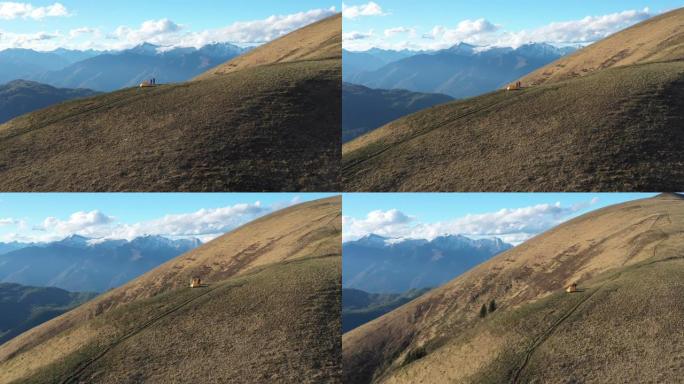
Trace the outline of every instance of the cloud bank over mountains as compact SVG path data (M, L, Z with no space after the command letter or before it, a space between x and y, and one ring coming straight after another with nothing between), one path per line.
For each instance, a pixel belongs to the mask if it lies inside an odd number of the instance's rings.
M508 243L516 245L569 219L583 210L597 203L599 199L595 198L584 203L570 206L564 206L559 202L552 204L540 204L519 208L506 208L496 211L478 214L471 214L448 220L428 223L422 222L416 217L403 212L397 209L391 209L386 211L376 210L369 212L365 218L358 218L347 216L343 216L343 241L353 241L368 235L374 234L399 240L404 239L421 239L432 240L440 236L451 235L462 235L474 238L490 238L497 237Z
M577 20L555 21L534 29L511 30L495 21L484 18L461 20L452 25L435 25L423 32L414 26L404 26L400 25L382 30L374 30L363 31L355 30L352 23L343 37L344 48L353 51L361 51L376 48L399 50L403 49L418 50L435 50L444 49L460 43L489 47L511 47L516 48L522 45L532 43L547 43L559 46L591 43L606 37L611 34L656 15L649 8L629 10L601 15L590 15ZM346 19L353 21L363 17L390 15L379 3L370 2L360 5L343 5L343 14ZM387 38L401 35L402 39L388 40Z
M199 48L207 44L228 42L235 44L248 46L261 44L275 39L302 27L337 13L335 6L282 15L272 15L263 19L238 21L221 28L195 31L181 21L164 18L148 20L137 26L122 25L109 32L95 26L86 25L66 31L41 31L30 33L17 33L0 28L0 50L10 48L22 48L46 51L62 48L84 50L88 49L105 50L118 50L127 49L145 43L163 46L169 49L180 47L190 47ZM38 20L46 17L71 16L71 11L59 3L44 7L36 7L29 3L0 2L0 19L15 19L20 18Z
M64 218L50 216L37 223L28 223L25 219L13 218L0 218L0 226L15 226L14 230L0 237L0 242L45 242L56 241L74 235L95 239L99 241L118 239L132 240L138 237L156 235L172 238L198 238L205 242L217 237L259 217L301 202L296 196L293 200L276 203L267 206L258 201L250 203L242 203L216 208L205 208L192 212L177 214L169 214L158 218L132 223L128 223L116 217L99 210L75 212Z

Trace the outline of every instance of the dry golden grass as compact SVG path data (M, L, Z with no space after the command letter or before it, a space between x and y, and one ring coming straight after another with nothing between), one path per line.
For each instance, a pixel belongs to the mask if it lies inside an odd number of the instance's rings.
M680 60L684 59L684 7L652 18L622 31L571 54L535 71L521 79L523 85L535 85L560 81L585 75L601 69L613 67L662 61Z
M91 382L117 382L115 377L126 378L125 382L136 382L143 376L151 383L200 376L207 382L261 382L267 379L309 382L339 380L341 271L341 200L337 197L305 203L279 211L235 230L69 312L21 335L0 347L0 383L60 381L70 373L80 372L77 378ZM187 289L191 276L200 275L208 288ZM77 369L102 353L102 357L82 371Z
M299 60L264 61L260 66L246 65L235 71L185 83L163 85L153 88L131 88L87 99L64 103L20 117L0 126L0 190L7 191L330 191L339 190L339 177L341 114L341 52L320 57L301 56ZM326 28L327 35L313 34L306 28L256 49L266 57L272 49L276 57L284 46L297 51L303 46L325 44L335 35L341 42L341 26L327 20L311 28L318 32Z
M684 317L684 307L675 298L684 292L684 226L684 199L674 195L662 195L655 198L634 201L601 209L571 220L504 253L400 308L343 336L343 364L346 383L364 383L375 381L429 383L451 378L456 382L491 383L510 382L520 369L517 382L567 382L572 371L577 382L609 382L617 370L624 369L624 382L647 382L657 373L666 383L684 372L682 344L684 337L675 330ZM483 320L478 315L480 306L495 298L499 308ZM406 365L407 354L417 348L424 348L428 355ZM576 281L586 290L578 294L563 294L564 287ZM666 344L659 362L657 344ZM521 364L531 347L532 352L526 365Z

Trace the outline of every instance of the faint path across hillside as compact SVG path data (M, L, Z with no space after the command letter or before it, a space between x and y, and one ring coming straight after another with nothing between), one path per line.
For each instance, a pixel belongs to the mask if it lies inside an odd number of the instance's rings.
M492 108L511 100L512 99L504 96L503 100L499 100L494 102L458 115L436 126L427 128L427 129L420 131L400 141L387 146L371 154L349 164L343 166L343 171L356 167L356 166L380 155L390 149L407 142L449 125L457 121ZM514 91L517 93L523 93L525 90Z
M142 324L140 327L129 332L123 336L117 339L111 344L105 348L98 354L85 362L72 373L60 382L60 384L80 383L79 376L88 368L107 354L111 350L128 339L140 333L155 323L175 312L176 312L189 304L219 288L226 287L225 285L218 284L215 286L207 289L200 294L189 299L153 318ZM238 287L242 285L229 285L228 287Z
M544 343L559 326L566 320L583 304L596 294L608 282L606 282L594 290L576 304L566 313L549 327L546 331L534 339L532 344L525 354L525 357L520 367L515 370L511 383L516 384L519 382L522 373L528 364L533 354L540 345Z
M569 311L555 322L543 333L535 338L532 344L525 353L525 357L521 365L515 370L510 384L518 384L522 373L527 366L533 354L539 346L545 342L558 327L574 313L580 306L586 302L603 288L608 283L618 278L623 272L619 272L615 274L572 307ZM657 244L654 248L654 254L652 259L635 265L636 268L653 265L653 264L684 259L684 256L672 256L661 259L656 259Z
M51 120L37 122L40 125L36 127L32 126L25 127L18 132L14 132L4 136L0 137L2 139L12 139L34 131L40 129L48 127L56 123L60 122L82 115L121 104L132 99L139 98L149 97L150 92L146 90L139 91L138 88L133 88L128 91L122 91L123 95L109 100L102 104L57 117ZM172 87L165 87L161 90L167 92L173 89ZM153 89L157 94L162 93L158 90L163 86L159 86L160 88Z

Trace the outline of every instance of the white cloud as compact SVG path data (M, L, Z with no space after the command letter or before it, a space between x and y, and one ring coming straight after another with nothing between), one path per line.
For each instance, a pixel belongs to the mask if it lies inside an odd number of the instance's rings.
M415 219L396 209L392 209L387 211L375 210L367 214L366 218L362 219L358 219L347 216L343 216L343 236L347 239L356 239L369 234L376 234L389 237L398 237L397 233L403 233L409 228L409 224Z
M621 12L598 16L588 16L578 20L551 23L537 29L506 33L493 42L494 45L518 46L529 42L543 42L560 45L574 43L590 43L601 39L632 25L645 20L653 16L648 7L641 10L628 10Z
M352 6L347 6L344 2L342 5L342 12L344 18L353 19L364 16L382 16L387 15L383 11L380 5L372 1L365 4Z
M84 35L100 35L100 30L96 28L84 27L74 29L70 30L69 35L71 38L75 38Z
M66 218L60 218L52 216L45 218L41 223L30 228L25 221L11 218L0 219L0 227L6 225L17 225L19 230L11 233L5 233L0 237L0 241L44 242L59 240L71 235L79 235L99 240L114 239L124 239L131 240L139 236L152 235L158 235L173 238L183 238L196 237L204 241L208 241L256 218L277 210L302 202L298 195L288 201L277 202L269 206L264 206L258 201L251 203L241 203L223 207L200 209L193 212L167 215L154 219L132 223L126 223L99 210L74 212Z
M31 48L38 47L51 46L56 45L62 36L59 32L52 33L43 31L34 33L12 33L0 31L0 49L11 48Z
M102 31L96 28L84 27L74 29L63 35L57 32L53 33L50 41L35 40L35 34L20 34L0 30L0 49L13 48L27 48L45 51L58 48L116 50L126 49L146 42L162 46L168 49L176 47L194 47L198 48L210 43L225 42L246 45L255 45L270 41L288 33L336 13L335 7L330 7L283 15L273 15L263 19L247 21L239 21L222 28L192 31L191 27L166 18L146 21L136 27L121 25L113 31ZM91 35L87 40L83 40L85 35Z
M415 36L416 32L416 28L400 27L396 27L394 28L385 29L383 34L387 37L390 37L401 34L408 34L412 36Z
M134 29L124 26L120 26L114 31L114 36L120 40L132 43L135 45L145 42L156 43L162 43L168 35L181 31L182 27L169 19L164 18L164 19L144 21L139 28Z
M343 41L361 40L366 39L372 38L374 36L374 32L372 30L367 32L352 31L343 33Z
M335 14L336 13L335 6L327 9L317 9L286 15L276 15L260 20L237 22L226 27L213 30L207 30L200 32L189 33L180 37L169 45L188 47L200 47L207 44L217 42L227 42L250 45L262 43L270 41L285 35L290 32Z
M112 223L116 219L97 210L87 212L81 211L71 214L67 220L61 220L55 217L48 217L44 220L40 229L47 232L53 232L59 235L68 235L77 233L84 235L92 234L97 231L105 225Z
M251 220L258 216L271 211L271 208L265 207L258 201L254 203L244 203L219 208L203 209L194 212L182 214L168 215L158 219L132 224L124 224L114 227L107 233L102 233L102 238L131 239L145 235L161 235L173 237L196 236L211 236L215 237Z
M511 209L503 209L493 212L478 214L470 214L456 219L431 223L418 222L413 218L396 209L385 211L371 211L364 220L348 217L343 217L343 235L344 241L354 240L370 234L375 234L387 237L398 238L426 239L430 240L443 235L463 235L475 238L490 237L498 237L507 242L517 244L561 223L576 213L596 203L598 199L593 199L588 202L565 207L558 202L554 204L540 204L527 207Z
M483 18L475 20L464 20L458 23L456 27L451 29L443 26L435 26L425 37L432 39L441 40L446 42L449 44L454 44L463 41L472 39L495 32L500 29L500 27Z
M0 19L9 20L20 18L28 19L41 20L47 17L53 17L68 16L69 13L66 7L60 3L54 3L54 4L42 7L36 7L29 3L11 2L0 2Z
M394 49L439 49L446 48L461 42L468 42L472 44L477 44L486 43L487 39L491 39L501 27L485 19L481 18L476 20L464 20L458 23L455 27L451 28L439 25L433 27L429 32L425 33L417 40L418 34L417 28L399 27L384 30L384 37L389 38L395 37L402 34L408 34L408 38L401 38L401 41L378 39L371 42L356 44L347 44L344 48L355 50L360 50L367 49L374 46L379 48Z

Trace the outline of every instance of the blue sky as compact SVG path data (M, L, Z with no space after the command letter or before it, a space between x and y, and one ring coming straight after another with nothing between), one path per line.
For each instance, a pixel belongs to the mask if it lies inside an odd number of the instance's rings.
M146 0L142 1L123 0L111 1L62 0L56 1L37 0L23 1L19 0L10 2L0 1L0 49L11 47L21 47L48 50L56 47L114 49L126 48L146 40L167 45L198 45L217 40L249 45L268 40L310 23L341 9L341 5L337 1L318 0L279 1L275 0L235 1Z
M495 0L481 1L463 1L433 0L421 2L402 0L383 0L363 1L345 1L343 7L344 17L345 48L353 50L363 50L373 47L393 49L436 49L448 47L462 41L480 45L510 46L530 42L547 42L559 45L576 44L585 44L664 11L684 6L684 2L673 0L611 0L595 1L583 0L568 2L540 1L534 0L512 1Z
M655 194L617 193L438 193L415 193L357 194L344 194L343 203L343 236L345 241L354 240L372 233L394 238L425 238L429 239L446 234L460 234L475 238L492 237L499 237L506 241L517 244L564 221L595 209L631 200L653 196Z
M0 194L0 241L53 241L75 234L96 238L131 238L148 234L176 237L195 237L208 240L261 216L296 203L327 197L335 194L295 193L178 193L164 194L150 193L64 194L20 193L16 194Z

